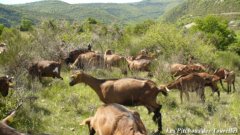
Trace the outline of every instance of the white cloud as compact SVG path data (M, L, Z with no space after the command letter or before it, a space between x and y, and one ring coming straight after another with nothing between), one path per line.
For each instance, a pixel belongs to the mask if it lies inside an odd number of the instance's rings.
M123 3L138 2L142 0L61 0L66 2L69 3L73 4L80 3ZM40 0L0 0L0 3L5 4L17 4L28 3L38 1L42 1Z

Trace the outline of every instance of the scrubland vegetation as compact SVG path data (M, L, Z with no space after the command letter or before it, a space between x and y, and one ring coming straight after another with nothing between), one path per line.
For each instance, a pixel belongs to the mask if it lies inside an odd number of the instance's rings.
M115 24L107 25L102 23L97 20L90 18L84 21L71 23L67 21L62 21L46 20L36 25L31 25L28 21L22 22L21 28L2 28L0 41L7 44L8 50L4 53L0 54L0 74L14 76L15 86L7 98L0 97L0 118L5 117L8 112L15 108L20 101L23 100L23 105L18 111L15 119L11 126L23 132L27 132L34 134L75 135L84 135L88 134L87 126L81 126L79 125L82 120L93 115L99 105L103 104L93 90L82 83L72 87L69 86L69 78L72 73L68 66L63 64L62 75L64 80L45 78L42 84L37 80L31 80L28 75L27 69L29 64L35 60L50 60L61 61L64 55L75 48L84 47L90 42L93 46L93 50L102 53L107 49L111 49L124 56L136 55L140 50L145 49L156 57L152 65L151 70L154 77L150 78L143 72L138 72L130 73L126 76L133 77L149 78L158 84L166 84L172 81L169 71L169 65L173 63L187 63L189 56L194 56L195 62L209 65L214 68L223 67L233 70L237 73L236 92L229 94L219 86L221 93L221 98L219 101L216 96L210 96L211 92L210 88L206 88L206 101L204 104L200 103L195 93L191 93L190 102L180 103L179 90L170 91L168 97L158 96L158 102L163 105L162 111L163 119L163 133L167 133L167 129L187 128L196 129L205 128L210 130L217 129L240 128L240 105L239 107L240 86L238 74L240 68L239 43L240 45L239 32L235 32L227 27L227 21L211 16L196 20L197 26L190 29L185 29L174 24L169 24L157 21L146 21L135 24L122 26ZM92 68L84 71L94 76L101 78L120 78L125 77L117 67L111 71L103 69ZM148 115L147 110L143 107L132 107L131 109L138 111L150 135L158 127L152 123L152 115Z

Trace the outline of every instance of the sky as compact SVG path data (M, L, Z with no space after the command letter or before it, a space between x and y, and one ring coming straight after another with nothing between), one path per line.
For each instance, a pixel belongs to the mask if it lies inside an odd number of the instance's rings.
M123 3L138 2L142 0L61 0L71 4L82 3ZM38 1L42 1L40 0L0 0L0 3L5 4L20 4L32 2Z

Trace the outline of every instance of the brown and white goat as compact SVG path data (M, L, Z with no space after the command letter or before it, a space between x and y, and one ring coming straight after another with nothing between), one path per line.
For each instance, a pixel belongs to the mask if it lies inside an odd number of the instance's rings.
M145 127L142 121L141 121L139 113L135 111L132 111L123 106L119 104L113 103L114 104L109 104L103 105L97 109L97 111L94 116L87 119L83 121L84 122L80 125L88 125L89 129L90 135L94 135L96 133L99 135L147 135L147 132Z
M159 89L154 82L150 80L138 79L131 78L113 79L99 79L89 75L81 71L79 71L72 75L71 78L69 85L72 86L79 83L84 83L90 86L97 94L101 101L107 104L110 103L117 103L122 105L133 106L144 106L148 109L149 113L154 112L153 120L158 124L158 132L162 131L162 117L160 112L161 106L161 105L156 102L156 99L159 92L164 93L162 94L167 95L167 93L165 89Z
M64 79L60 76L61 68L61 64L60 62L52 61L43 60L41 61L35 62L30 66L28 70L29 70L29 74L33 77L31 78L38 77L41 82L42 77L47 77L60 78L62 80Z

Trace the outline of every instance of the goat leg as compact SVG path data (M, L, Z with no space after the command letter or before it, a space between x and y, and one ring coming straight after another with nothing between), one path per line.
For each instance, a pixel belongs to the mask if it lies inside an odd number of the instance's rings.
M228 95L230 92L230 86L231 85L227 84L228 87L227 90Z
M231 89L232 87L230 83L229 86L229 92L230 94L232 90Z
M94 135L96 133L94 129L92 129L91 128L90 133L89 135Z
M160 104L159 108L158 108L154 111L154 115L153 118L154 122L158 124L158 132L157 130L158 133L162 131L162 116L160 111L162 106Z
M190 100L189 93L186 91L185 90L185 94L189 103Z
M204 104L205 102L205 96L204 92L201 96L201 100Z
M219 90L217 91L218 97L218 102L220 99L220 91Z
M180 95L181 105L183 102L183 97L182 99L183 93L184 92L180 91Z
M222 82L222 79L220 79L220 83L222 88L225 89Z
M233 83L233 92L237 91L236 90L235 86L235 82L233 81L232 85Z

